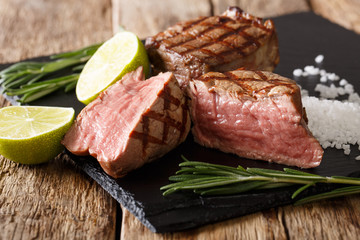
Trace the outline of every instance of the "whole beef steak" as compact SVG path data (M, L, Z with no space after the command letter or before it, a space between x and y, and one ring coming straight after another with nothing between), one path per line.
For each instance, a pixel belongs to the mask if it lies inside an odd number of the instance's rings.
M227 11L220 16L202 17L189 21L179 23L152 37L147 38L145 46L155 70L160 71L170 71L174 73L182 88L186 87L191 79L199 77L203 74L212 71L221 72L233 70L240 68L240 67L251 70L263 70L272 71L279 62L278 40L273 22L270 20L264 21L260 18L254 17L244 12L236 7L229 7Z
M323 150L318 142L313 136L307 127L305 111L302 106L300 90L294 81L270 72L257 71L236 70L222 73L211 72L191 81L189 93L191 98L190 110L194 126L192 130L196 142L207 147L219 149L224 152L233 153L246 158L264 160L304 168L310 168L318 166L322 160Z

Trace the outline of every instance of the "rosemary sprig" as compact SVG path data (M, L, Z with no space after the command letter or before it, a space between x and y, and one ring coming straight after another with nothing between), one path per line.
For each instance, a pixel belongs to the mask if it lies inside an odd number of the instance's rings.
M182 168L174 176L170 176L169 180L173 182L160 188L165 196L181 190L191 190L197 194L204 195L225 195L241 193L257 189L262 189L277 188L286 186L301 185L293 194L292 197L294 199L302 192L306 189L319 183L343 184L347 186L337 188L331 191L315 195L298 200L295 204L301 204L317 200L351 194L360 193L360 178L356 178L337 176L325 177L288 168L284 168L283 171L258 168L249 168L245 169L239 165L237 168L221 165L188 160L183 156L181 156L184 161L178 165Z
M43 62L27 61L16 63L1 71L0 74L0 81L2 92L10 96L17 95L22 97L18 101L21 103L28 103L40 98L60 89L64 89L65 92L71 91L75 88L79 75L80 74L74 73L81 71L84 65L101 45L102 44L96 44L74 51L65 53L57 54L50 56L50 61ZM72 68L71 71L60 72L60 71L68 68Z

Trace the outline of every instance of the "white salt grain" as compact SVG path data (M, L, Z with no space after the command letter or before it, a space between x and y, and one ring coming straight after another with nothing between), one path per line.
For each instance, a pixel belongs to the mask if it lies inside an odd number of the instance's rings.
M355 156L355 160L360 160L360 155L356 157Z
M323 76L325 76L327 72L325 71L327 70L321 69L320 71L320 75Z
M324 75L320 77L320 82L324 82L323 83L327 82L327 77Z
M297 77L300 77L301 76L303 72L302 69L296 69L293 71L293 75Z
M351 93L350 95L349 93L348 101L351 102L357 103L360 104L360 97L358 93Z
M344 86L349 83L347 81L346 79L342 79L343 80L340 80L339 84L340 86Z
M315 62L318 64L322 63L324 59L324 56L321 54L319 55L315 58Z
M307 72L311 71L313 68L314 70L314 66L310 65L304 67L304 71Z
M339 76L334 73L328 73L326 74L327 78L331 81L337 81L341 78Z
M321 144L324 149L325 149L331 146L331 143L329 141L325 141Z
M354 88L352 84L347 84L344 86L345 92L349 94L354 93Z
M337 87L337 93L340 95L342 95L346 94L345 89L341 87Z
M308 67L307 65L304 69L304 71L311 75L319 75L320 73L320 69L310 65Z
M313 68L309 73L309 74L314 75L319 75L320 71L319 68Z

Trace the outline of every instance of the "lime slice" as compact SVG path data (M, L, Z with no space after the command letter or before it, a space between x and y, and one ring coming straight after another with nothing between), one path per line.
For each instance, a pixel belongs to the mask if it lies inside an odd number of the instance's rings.
M0 108L0 154L13 161L24 164L39 164L50 160L57 156L63 149L63 148L60 142L66 132L70 127L74 119L74 108L50 107L26 106L11 106L9 107Z
M97 97L99 93L121 78L127 73L136 70L139 66L143 66L145 75L149 75L149 62L145 47L139 39L134 33L124 31L119 33L118 33L102 45L89 60L82 71L76 86L76 94L79 101L85 104L89 103Z

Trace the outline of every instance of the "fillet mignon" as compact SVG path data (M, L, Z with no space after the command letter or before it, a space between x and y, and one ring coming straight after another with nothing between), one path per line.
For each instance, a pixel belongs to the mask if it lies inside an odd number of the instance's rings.
M130 171L140 167L146 163L162 156L184 141L190 130L190 118L185 96L172 73L162 73L145 81L141 66L135 71L127 75L103 92L92 102L83 109L70 129L65 136L62 142L69 151L77 155L90 155L96 158L106 173L115 178L122 177Z
M294 81L270 72L257 71L236 70L222 73L213 72L208 73L190 82L190 90L191 104L190 111L194 126L192 130L196 142L207 147L216 148L229 153L233 153L246 158L263 160L305 168L315 167L319 165L323 155L323 150L308 128L305 121L305 113L301 101L300 89Z
M160 71L170 71L174 73L182 88L184 88L188 85L188 81L210 71L223 72L237 69L241 67L250 70L263 70L272 71L279 62L278 41L273 22L270 20L264 21L260 18L254 17L244 12L236 7L229 7L225 13L219 16L201 17L191 21L181 22L154 36L146 39L146 48L155 70Z

